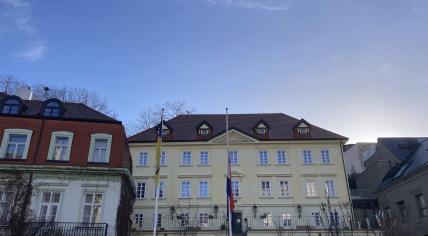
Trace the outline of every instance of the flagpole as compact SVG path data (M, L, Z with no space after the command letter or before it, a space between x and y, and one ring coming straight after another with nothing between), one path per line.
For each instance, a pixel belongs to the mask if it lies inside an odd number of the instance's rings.
M228 170L228 175L230 174L229 171L230 159L229 161L230 156L229 143L229 133L228 114L228 108L226 108L226 137L227 155ZM227 195L227 204L228 210L227 208L228 216L228 224L229 236L232 236L232 216L231 209L230 196ZM228 177L231 178L231 176ZM232 192L231 194L233 194Z
M153 236L156 236L157 232L158 212L158 206L160 187L159 183L160 169L160 160L162 153L162 145L163 125L163 117L164 109L162 109L161 112L161 120L159 132L159 143L157 149L158 149L156 153L156 163L155 182L155 210L154 214L153 231Z

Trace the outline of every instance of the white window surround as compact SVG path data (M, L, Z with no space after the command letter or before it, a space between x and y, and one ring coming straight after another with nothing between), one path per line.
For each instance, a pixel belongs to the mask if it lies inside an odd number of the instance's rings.
M67 149L65 157L66 160L62 160L65 161L69 161L70 159L70 154L72 146L73 139L74 133L67 131L54 131L53 133L52 131L51 139L49 147L48 155L47 160L55 160L54 157L55 152L56 138L59 137L67 137L68 139Z
M105 162L98 162L101 163L108 163L110 158L111 145L112 141L112 135L104 133L96 133L91 135L90 147L89 149L88 162L93 162L93 157L95 146L95 140L98 139L107 139L107 141L106 158Z
M90 222L86 222L89 223L99 223L103 221L103 213L105 193L104 192L90 191L85 191L82 196L81 217L81 222L85 223L84 220L85 216L84 214L84 210L85 206L91 206ZM92 221L94 208L94 207L99 206L100 208L99 218L97 219L101 221L98 221L97 220L94 222ZM95 203L94 198L96 194L100 194L101 196L101 203ZM86 203L86 195L92 195L92 203Z
M6 147L9 141L9 138L11 134L26 135L27 137L25 147L23 152L22 159L27 159L28 152L30 144L33 131L28 129L5 129L2 141L0 148L0 159L4 159L6 155L6 151L7 147Z

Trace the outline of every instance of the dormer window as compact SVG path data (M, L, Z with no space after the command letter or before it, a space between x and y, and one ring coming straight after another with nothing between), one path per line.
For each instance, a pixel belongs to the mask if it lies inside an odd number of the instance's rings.
M263 120L258 121L255 125L254 128L253 127L255 133L261 135L269 134L268 133L269 129L269 125Z
M171 133L172 129L165 121L163 121L162 128L162 136L163 136L167 135ZM158 132L161 125L160 123L156 126L156 129Z
M212 128L210 124L206 121L202 121L197 127L197 131L199 135L210 135L212 132Z
M296 133L299 134L303 135L310 134L310 124L303 119L302 119L296 124L295 129Z
M57 99L50 99L46 101L43 107L43 116L50 117L56 117L60 116L62 107L61 102Z
M11 97L6 97L3 101L1 105L2 105L2 109L1 110L2 114L6 114L15 115L19 113L22 105L22 101L19 97L15 96L9 96Z

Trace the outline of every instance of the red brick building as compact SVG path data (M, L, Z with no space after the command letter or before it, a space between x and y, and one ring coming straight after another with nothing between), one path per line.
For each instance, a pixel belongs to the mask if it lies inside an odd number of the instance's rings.
M4 179L10 178L18 173L27 177L32 176L33 193L31 197L31 217L37 221L76 222L91 224L100 230L108 231L108 235L125 235L129 226L129 217L134 197L132 174L132 162L123 126L121 122L79 103L66 103L54 98L42 101L23 100L19 97L0 94L0 177ZM14 191L5 184L0 181L0 202L9 206L0 208L0 225L10 220L11 204L5 204L11 200Z

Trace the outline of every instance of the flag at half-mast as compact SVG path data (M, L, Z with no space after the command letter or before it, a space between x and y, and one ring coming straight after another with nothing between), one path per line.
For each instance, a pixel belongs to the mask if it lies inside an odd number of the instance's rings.
M161 116L161 122L159 126L158 125L157 135L156 154L156 161L155 180L155 186L157 186L159 180L160 174L160 165L161 149L162 145L163 127L163 116Z

